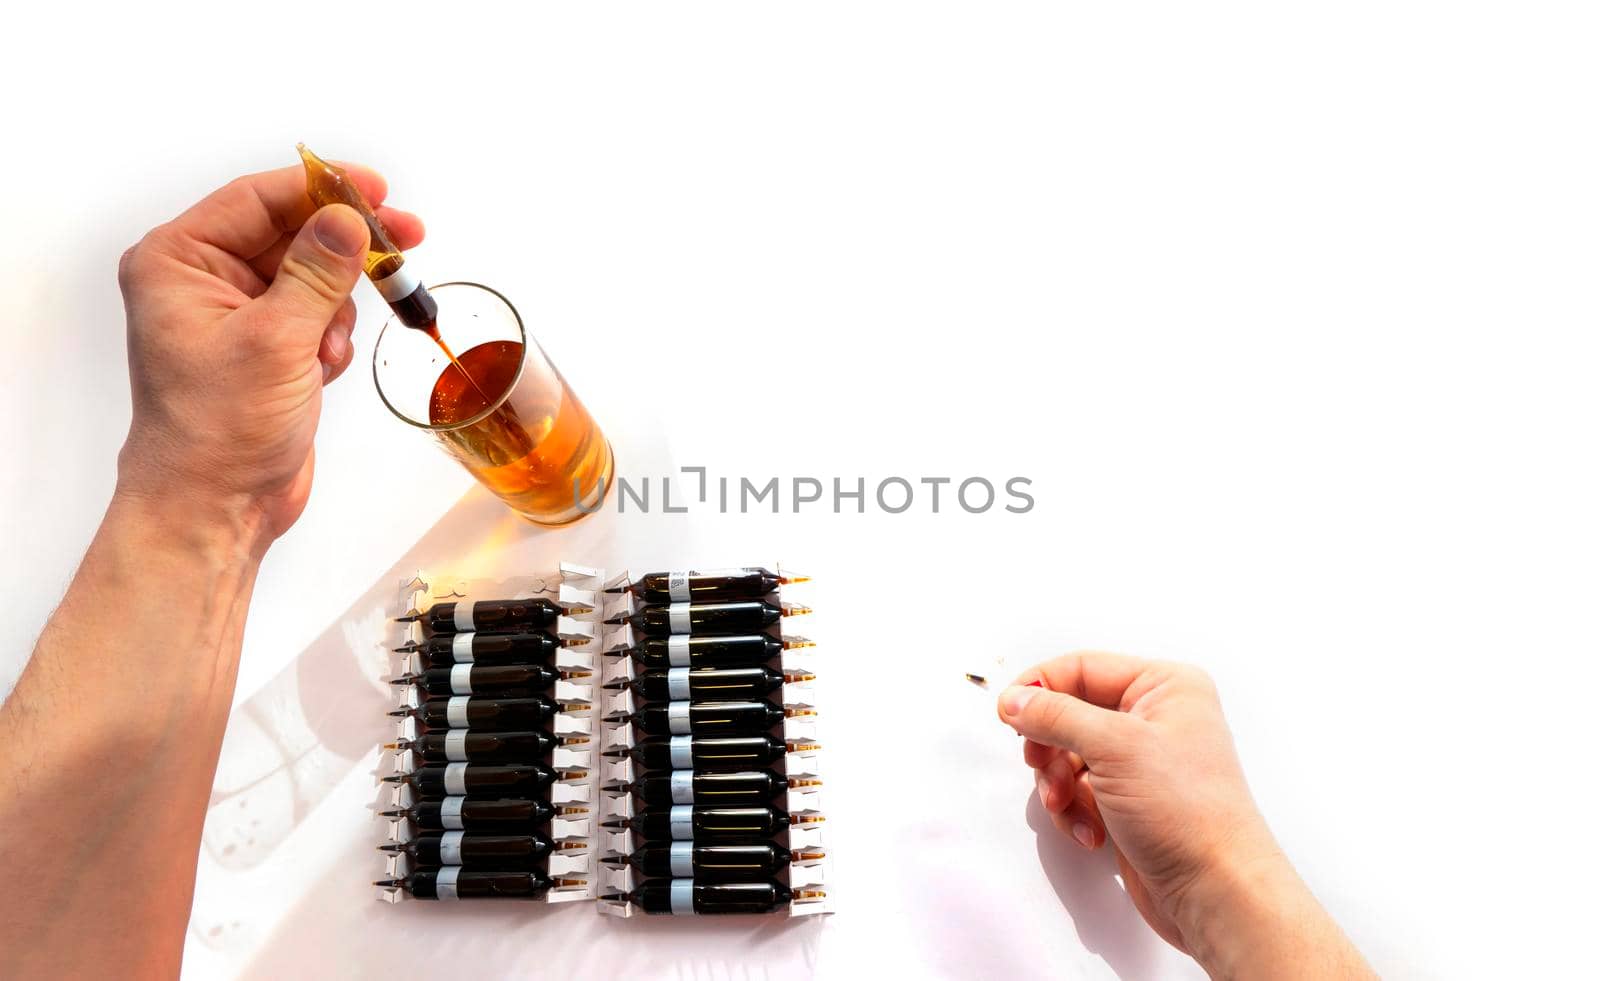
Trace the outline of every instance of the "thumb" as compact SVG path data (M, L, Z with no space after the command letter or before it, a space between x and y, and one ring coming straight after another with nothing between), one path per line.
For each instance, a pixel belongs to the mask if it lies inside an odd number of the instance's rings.
M337 204L321 208L305 223L287 249L267 291L253 303L259 316L269 321L272 330L290 329L313 342L320 338L324 330L349 297L362 271L361 259L368 247L369 235L365 220L351 207Z
M1119 712L1094 705L1067 694L1031 685L1009 687L1000 695L998 708L1001 720L1011 726L1020 734L1036 742L1077 752L1091 767L1119 742L1131 720Z

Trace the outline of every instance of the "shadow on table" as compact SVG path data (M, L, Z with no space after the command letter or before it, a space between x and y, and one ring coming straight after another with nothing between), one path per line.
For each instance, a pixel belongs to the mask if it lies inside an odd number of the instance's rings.
M1037 836L1037 850L1043 870L1072 921L1083 947L1096 954L1121 978L1146 978L1158 975L1167 945L1147 926L1117 879L1118 869L1109 847L1088 853L1055 827L1035 793L1028 794L1025 819Z
M550 535L560 531L560 551L573 557L610 553L615 514L609 508L568 529L545 529L521 519L490 494L475 485L334 622L274 678L234 711L226 730L204 828L200 860L226 872L228 881L244 884L358 762L395 731L385 714L397 701L387 682L396 663L384 644L386 620L398 612L400 589L421 568L448 562L452 575L468 576L513 561L529 569L552 567L562 556L551 554ZM198 941L221 951L249 945L248 929L228 912L229 904L196 903L190 930Z

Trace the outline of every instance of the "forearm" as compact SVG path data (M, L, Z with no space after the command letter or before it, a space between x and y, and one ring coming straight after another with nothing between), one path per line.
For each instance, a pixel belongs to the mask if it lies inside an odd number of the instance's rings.
M118 495L12 696L0 710L0 740L16 762L0 782L0 863L31 895L0 921L0 947L19 974L176 974L193 888L195 857L233 688L245 614L258 560L257 535L247 511Z
M1290 977L1321 979L1370 978L1376 977L1358 951L1279 851L1256 860L1225 866L1198 883L1185 895L1179 924L1191 952L1211 977L1241 981Z

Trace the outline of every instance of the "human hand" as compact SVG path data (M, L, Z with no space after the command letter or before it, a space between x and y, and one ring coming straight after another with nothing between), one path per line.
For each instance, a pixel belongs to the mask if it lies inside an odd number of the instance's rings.
M123 255L118 272L126 307L133 419L119 462L118 494L179 509L187 522L220 521L256 554L294 523L306 504L313 472L313 439L320 413L322 388L350 365L356 309L349 296L361 273L369 233L357 212L340 204L317 210L307 195L302 168L291 167L235 179L172 221L153 229ZM377 215L401 249L420 243L424 230L415 215L380 207ZM387 193L383 178L367 168L345 165L369 202L377 207Z
M1059 829L1092 850L1111 840L1130 898L1149 925L1172 945L1191 953L1214 975L1233 976L1287 964L1308 955L1338 967L1365 973L1365 964L1306 889L1273 838L1248 789L1214 685L1203 671L1189 666L1100 653L1066 655L1027 670L999 696L1000 718L1026 737L1024 759L1034 770L1041 803ZM1275 942L1280 956L1274 963L1267 948Z

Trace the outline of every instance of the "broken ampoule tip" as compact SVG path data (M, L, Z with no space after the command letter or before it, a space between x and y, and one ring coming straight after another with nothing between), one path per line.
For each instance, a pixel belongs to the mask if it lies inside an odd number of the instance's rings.
M984 676L968 672L965 675L966 680L980 687L984 688L988 688L988 681Z

